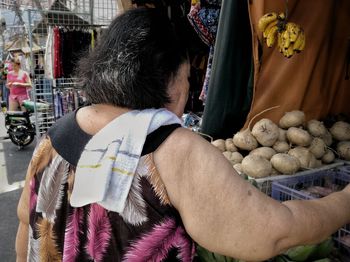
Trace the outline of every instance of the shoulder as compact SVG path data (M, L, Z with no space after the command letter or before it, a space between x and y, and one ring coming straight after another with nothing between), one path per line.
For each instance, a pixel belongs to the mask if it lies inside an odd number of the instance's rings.
M66 115L61 118L49 129L48 134L51 140L53 146L58 153L71 164L75 167L85 146L91 138L91 136L83 131L78 124L76 120L76 110Z
M173 152L172 156L180 160L184 160L186 162L190 161L197 158L206 157L206 155L210 155L210 157L221 157L222 155L218 150L207 141L198 134L189 130L185 128L178 128L170 135L160 148L159 150L161 154L166 153ZM196 165L199 163L195 162L190 164Z
M185 128L178 128L167 138L154 154L155 163L158 170L168 192L172 203L176 208L180 208L180 203L184 198L183 190L187 187L196 187L196 189L202 189L207 187L208 183L217 173L217 166L220 166L220 170L226 170L229 172L233 172L232 167L219 150L199 135ZM191 190L193 194L196 192Z
M19 75L23 76L25 78L29 78L29 73L27 71L21 70L19 71Z

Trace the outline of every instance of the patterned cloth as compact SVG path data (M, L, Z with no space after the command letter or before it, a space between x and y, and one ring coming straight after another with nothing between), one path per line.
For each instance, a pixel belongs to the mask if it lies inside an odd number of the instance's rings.
M218 24L218 20L220 12L220 8L216 7L201 7L200 3L196 4L197 5L191 6L190 12L188 16L189 21L204 43L209 46L214 45Z
M77 131L70 128L77 126L75 118L70 114L60 119L60 126L56 125L40 143L34 152L28 171L28 175L30 179L30 217L28 261L190 261L194 261L195 247L194 243L185 230L178 212L171 204L168 197L163 183L154 165L152 153L172 131L164 125L147 136L144 148L153 145L153 149L143 153L138 166L127 200L126 208L120 213L109 211L95 203L75 208L70 205L70 201L75 175L76 166L63 157L68 151L71 158L73 153L79 155L88 141L89 136L76 137ZM95 185L91 184L89 189L93 190ZM158 137L162 137L161 141L155 142ZM67 121L74 121L74 123L67 123ZM64 127L64 132L59 129ZM80 128L79 132L83 132Z
M201 93L199 99L205 103L208 92L211 70L214 54L214 49L216 36L218 27L219 17L220 13L221 1L217 0L208 0L204 1L202 0L201 2L191 6L191 9L188 15L188 19L191 24L203 42L210 47L206 73Z
M125 113L113 120L95 135L91 139L86 146L79 160L76 172L75 185L71 198L71 202L72 206L77 207L93 203L98 203L105 208L111 211L118 212L123 212L126 202L127 197L130 191L135 172L138 165L145 140L147 135L163 125L180 124L180 119L173 113L165 109L147 109L143 110L135 110ZM90 183L94 184L94 190L89 189Z

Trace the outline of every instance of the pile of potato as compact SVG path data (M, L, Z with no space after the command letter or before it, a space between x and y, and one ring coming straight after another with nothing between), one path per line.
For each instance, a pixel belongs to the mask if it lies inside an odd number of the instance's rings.
M243 173L254 178L258 178L282 174L293 174L300 170L316 168L320 167L325 164L330 164L337 158L346 160L350 160L350 124L343 121L339 121L333 124L331 128L327 129L323 123L317 120L311 120L305 123L305 114L301 111L292 111L286 113L279 121L278 125L268 119L264 118L257 122L252 129L248 128L235 134L232 138L215 140L211 143L224 153L224 155L232 164L238 173Z

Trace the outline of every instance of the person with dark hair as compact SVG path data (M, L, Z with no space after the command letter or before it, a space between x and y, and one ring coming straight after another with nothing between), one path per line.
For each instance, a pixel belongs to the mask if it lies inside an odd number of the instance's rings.
M29 166L25 186L18 205L19 227L16 241L17 261L153 261L196 261L196 243L208 250L233 257L251 261L259 261L272 257L293 246L320 242L345 224L350 222L350 185L341 191L320 199L308 201L288 201L281 203L266 196L237 174L221 152L195 133L181 126L180 118L186 104L189 85L189 65L186 48L167 18L156 10L143 8L128 11L115 18L95 49L79 63L78 75L91 105L81 108L59 120L48 132L38 145Z
M7 80L6 87L10 90L9 101L9 111L19 111L19 107L23 111L27 110L22 105L24 100L29 100L28 89L32 87L31 80L29 74L25 71L21 69L21 63L19 58L16 57L11 60L12 66L12 70L8 72L7 76Z

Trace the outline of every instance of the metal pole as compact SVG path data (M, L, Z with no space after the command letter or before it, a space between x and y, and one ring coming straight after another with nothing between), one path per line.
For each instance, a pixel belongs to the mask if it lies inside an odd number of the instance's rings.
M94 0L90 0L89 2L90 6L90 24L93 25L94 25Z
M5 40L4 33L6 29L6 21L4 17L2 16L2 12L0 9L0 25L1 41L1 48L2 50L1 61L3 61L5 57Z
M35 125L36 135L38 139L40 136L40 132L38 124L39 124L38 117L37 107L36 102L36 95L37 97L36 90L36 84L34 78L34 64L33 46L32 30L31 25L32 21L31 20L31 11L33 11L29 9L27 10L26 10L28 14L28 24L29 22L28 28L28 32L30 45L30 49L31 61L32 61L31 66L31 74L33 77L33 82L32 80L33 86L32 86L34 101L34 107L35 121Z
M4 32L2 32L1 35L1 39L2 43L1 45L2 51L2 55L1 60L4 61L5 59L5 41Z

